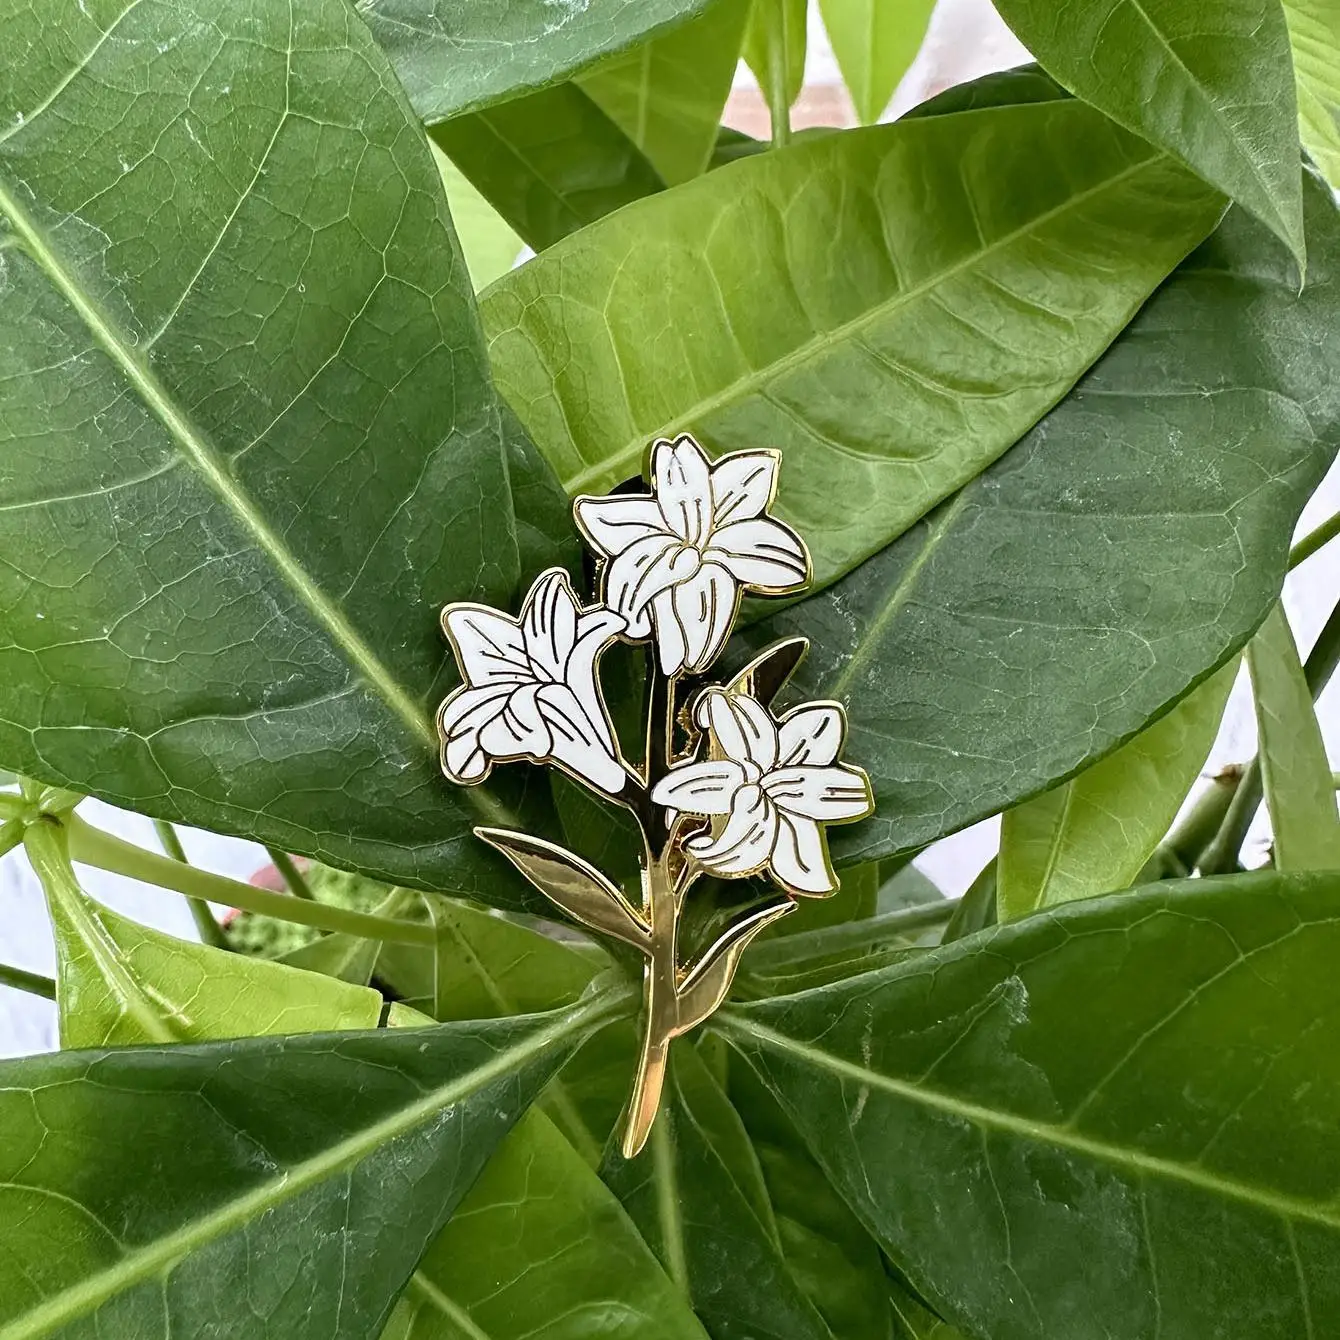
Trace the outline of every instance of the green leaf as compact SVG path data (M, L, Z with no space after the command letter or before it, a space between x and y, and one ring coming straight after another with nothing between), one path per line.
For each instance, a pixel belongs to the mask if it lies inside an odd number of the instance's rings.
M768 443L786 453L777 511L804 533L822 586L874 551L992 461L1061 396L1123 326L1142 300L1219 216L1218 199L1171 161L1080 103L1067 100L936 117L841 133L747 159L625 208L566 239L494 285L482 298L497 382L570 493L602 492L637 472L652 438L691 430L713 454Z
M736 1064L730 1068L730 1097L746 1127L760 1164L779 1230L780 1243L791 1272L822 1315L834 1336L856 1340L892 1340L892 1312L879 1248L812 1159L789 1118L748 1067Z
M1340 870L1340 814L1337 810L1336 790L1311 695L1283 609L1277 603L1247 648L1246 658L1251 674L1256 709L1263 788L1271 820L1275 865L1282 870Z
M1128 888L1165 834L1208 758L1239 666L1235 658L1135 738L1071 780L1006 812L1003 820L998 869L999 919L1004 922L1043 907Z
M774 116L795 102L803 86L807 45L808 0L754 0L743 49L743 57L758 81Z
M559 566L567 570L579 586L582 580L583 549L574 523L570 501L546 460L539 452L510 408L502 405L505 448L515 518L520 571L513 606L518 607L534 578L548 567ZM612 659L607 653L602 670L602 683Z
M1283 8L1289 30L1296 81L1300 133L1302 141L1332 187L1340 189L1340 0L1285 0Z
M105 0L48 14L14 0L0 0L6 44L0 64L0 410L8 440L0 483L0 756L24 772L136 810L227 832L411 885L445 885L522 905L531 894L468 833L485 813L504 823L521 779L501 779L498 793L443 783L431 714L450 681L436 613L451 598L507 599L518 573L497 403L438 172L381 53L342 0L226 6L202 18L185 0L120 9Z
M1253 632L1278 595L1295 520L1332 459L1340 432L1340 315L1335 267L1340 257L1340 220L1326 190L1311 179L1308 223L1314 258L1312 281L1300 297L1290 259L1239 209L1168 281L1067 399L992 468L913 530L832 589L749 629L740 657L780 636L808 635L812 651L797 676L796 694L846 701L850 729L845 756L869 770L879 808L871 820L831 832L836 859L849 864L915 848L1053 786L1124 743L1227 659Z
M807 898L800 900L794 913L782 919L768 931L769 936L789 936L871 917L876 913L880 884L878 862L846 869L840 877L840 886L837 892L827 898Z
M531 1110L507 1136L449 1222L425 1254L398 1305L386 1336L406 1340L565 1340L597 1335L603 1340L706 1340L704 1331L611 1192L541 1112Z
M820 991L720 1012L719 1025L777 1097L825 1173L915 1287L943 1316L970 1335L1079 1340L1158 1334L1168 1340L1204 1340L1231 1318L1233 1333L1268 1340L1333 1334L1340 1325L1335 1184L1340 1164L1340 1132L1332 1118L1340 1079L1328 1021L1340 1007L1340 877L1272 873L1150 886L1136 893L1068 905Z
M55 824L36 825L27 838L28 851L45 890L56 942L60 1043L66 1048L121 1046L376 1027L383 1001L376 991L269 962L181 940L132 922L95 902L80 889L68 859L64 831Z
M830 1331L789 1272L771 1224L758 1217L755 1198L763 1192L757 1165L742 1172L734 1157L748 1140L743 1132L722 1148L716 1126L727 1101L694 1049L682 1043L673 1050L666 1099L642 1155L628 1162L611 1148L601 1173L715 1340L832 1340ZM751 1191L746 1188L755 1177L760 1183Z
M523 242L499 213L445 154L438 152L435 157L442 176L453 222L473 287L479 291L510 270L522 252Z
M895 1332L899 1340L963 1340L963 1335L927 1309L922 1301L897 1280L890 1280L891 1303L899 1329Z
M871 123L879 119L921 46L935 4L934 0L898 0L897 4L882 0L820 0L820 9L833 51L861 123Z
M1173 154L1268 225L1288 246L1302 268L1305 250L1298 149L1297 110L1288 31L1279 0L1236 0L1230 4L1207 5L1201 0L1099 0L1080 6L1059 6L1052 0L1000 0L998 11L1031 53L1059 83L1131 130Z
M0 1330L11 1340L49 1334L155 1337L208 1335L246 1340L362 1340L377 1333L420 1255L539 1088L616 998L562 1014L419 1029L269 1038L200 1045L58 1053L0 1065L0 1212L7 1252L0 1262Z
M711 5L714 0L612 0L608 3L555 4L552 0L357 0L356 8L386 52L418 116L430 125L558 82L606 57L646 42L692 19Z
M573 83L566 83L432 127L431 137L529 245L538 251L629 202L663 189L664 182L638 147L586 92Z
M589 70L578 79L581 87L627 134L668 184L676 184L705 172L716 143L719 122L733 83L752 0L713 0L698 17L668 33Z

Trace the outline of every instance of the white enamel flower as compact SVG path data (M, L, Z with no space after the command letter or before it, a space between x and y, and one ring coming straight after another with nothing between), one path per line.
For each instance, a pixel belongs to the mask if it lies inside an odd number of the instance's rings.
M654 635L663 674L703 671L722 649L734 622L742 591L775 596L799 589L809 578L809 556L802 541L789 527L765 514L775 496L778 453L764 450L727 454L712 465L693 438L684 434L672 441L659 439L652 449L652 494L577 498L574 508L576 519L593 548L604 557L603 590L606 603L627 620L627 635L640 639Z
M625 627L623 616L602 607L581 608L565 572L556 568L542 573L531 586L519 618L478 604L458 603L445 607L441 619L465 683L444 701L438 714L443 770L453 781L467 785L485 780L494 761L554 761L607 794L619 793L627 777L596 679L597 659Z
M777 719L753 697L714 688L701 695L695 713L699 725L710 731L711 758L674 767L653 790L652 800L673 810L714 819L712 834L690 838L684 846L704 868L718 875L738 878L768 869L777 882L796 894L824 895L837 888L821 824L866 818L875 808L869 781L863 770L836 762L846 736L843 708L827 701L806 704Z

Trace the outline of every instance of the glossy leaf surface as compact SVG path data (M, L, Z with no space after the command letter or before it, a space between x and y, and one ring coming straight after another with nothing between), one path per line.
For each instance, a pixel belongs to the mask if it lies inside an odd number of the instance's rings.
M532 1110L507 1136L447 1225L423 1257L392 1319L384 1340L580 1340L707 1340L705 1332L616 1199L543 1114Z
M831 590L751 628L740 656L780 636L807 634L813 647L797 678L796 694L847 701L850 728L846 754L869 770L879 808L872 819L830 835L839 861L861 861L916 847L1045 789L1122 744L1233 653L1255 629L1279 593L1290 532L1304 503L1330 463L1340 434L1340 387L1328 371L1340 362L1340 226L1327 192L1314 180L1308 192L1312 277L1300 298L1292 262L1256 222L1238 210L1169 280L1070 396L1001 460L934 514Z
M1262 782L1271 824L1275 867L1282 870L1340 870L1340 814L1337 810L1336 789L1308 683L1283 608L1277 604L1247 648L1246 658L1251 674L1257 721Z
M829 988L730 1011L719 1020L800 1129L813 1156L921 1294L968 1335L1081 1339L1158 1333L1168 1340L1205 1340L1230 1316L1236 1332L1266 1340L1327 1335L1340 1324L1337 1188L1340 1183L1340 1136L1331 1117L1340 1089L1340 1071L1325 1022L1340 1006L1340 877L1267 874L1151 886L1137 893L1070 905Z
M580 76L579 85L633 141L667 183L676 184L703 173L715 147L718 129L737 65L752 0L714 0L697 18Z
M1068 100L933 117L836 134L730 165L607 217L503 278L482 296L482 311L499 386L570 493L601 492L637 473L653 437L689 430L713 453L770 444L785 453L777 510L805 536L821 586L878 548L994 459L1058 399L1123 326L1137 306L1218 217L1217 198L1181 168L1079 102Z
M1303 143L1333 188L1340 185L1340 4L1335 0L1285 0L1284 11L1288 25L1296 80L1300 132Z
M512 268L524 247L521 240L501 215L447 156L439 150L435 155L447 195L452 219L474 289L482 289Z
M1141 0L1097 0L1088 4L1059 5L1053 0L1000 0L998 11L1037 60L1060 83L1125 126L1172 153L1267 224L1302 261L1304 246L1295 95L1287 27L1279 0Z
M404 0L357 0L357 10L391 59L398 78L420 118L431 124L556 83L603 58L648 40L703 11L713 0L611 0L607 3L554 5L553 0Z
M0 1264L0 1330L7 1336L132 1334L138 1340L203 1334L249 1340L358 1340L376 1334L420 1255L496 1146L582 1033L583 1016L568 1014L410 1030L253 1039L215 1044L58 1053L0 1065L0 1217L7 1246ZM219 1282L246 1280L245 1302Z
M1043 907L1128 888L1166 833L1203 766L1216 737L1239 664L1234 659L1139 735L1071 780L1006 812L1003 821L997 874L999 919L1004 922Z
M0 415L5 443L0 492L0 756L26 773L155 815L231 832L409 884L487 885L494 898L526 900L504 865L467 837L471 823L507 810L487 792L443 785L431 714L446 685L437 610L449 598L506 598L516 581L517 562L496 402L438 172L380 51L341 0L197 7L185 0L125 8L100 0L47 23L45 10L6 4L0 108Z
M575 83L567 82L492 108L452 119L432 128L431 137L527 244L538 251L628 202L661 190L665 184L634 141Z
M865 124L876 121L889 103L899 83L919 51L934 7L934 0L904 0L891 4L884 0L821 0L820 6L825 28L859 119Z

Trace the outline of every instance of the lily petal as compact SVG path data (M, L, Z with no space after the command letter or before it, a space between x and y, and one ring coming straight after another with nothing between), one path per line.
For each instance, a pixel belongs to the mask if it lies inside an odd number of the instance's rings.
M673 810L701 816L716 816L730 813L735 793L746 783L742 766L730 759L681 764L673 769L651 790L651 801Z
M661 672L668 677L681 673L685 665L688 646L688 632L683 623L674 599L673 589L668 589L658 594L651 604L651 615L655 633L656 649Z
M467 684L473 688L501 684L515 685L530 681L533 676L521 629L517 620L496 610L473 604L450 605L443 611L442 624L455 652L459 667Z
M713 688L707 691L700 700L697 711L699 725L709 727L716 743L727 757L742 763L750 762L766 773L775 766L778 746L777 729L767 709L750 696Z
M483 780L490 770L490 760L480 746L480 731L503 711L507 699L513 690L510 685L493 685L487 687L458 689L443 702L438 713L438 727L442 742L441 761L444 773L457 784L472 784Z
M692 837L685 845L703 866L715 873L734 877L755 873L766 865L771 854L778 827L778 811L758 785L750 784L737 790L729 818L718 837Z
M602 710L596 707L594 718L567 685L555 684L541 687L536 694L537 709L546 726L550 741L548 755L606 794L617 795L625 785L626 773L617 758L612 729Z
M550 569L539 576L533 584L524 602L521 623L526 650L537 679L552 681L562 679L565 665L576 641L578 605L566 573L560 569Z
M778 833L770 861L770 868L777 881L798 894L826 895L837 887L837 881L831 870L824 836L816 822L779 811Z
M606 572L604 592L607 605L626 618L630 637L645 637L651 632L646 614L647 608L657 595L696 570L699 560L698 552L684 548L673 535L659 533L635 542L622 554L610 562Z
M514 690L505 701L502 709L480 732L480 747L491 757L500 761L509 761L523 758L542 759L550 755L551 745L549 731L540 715L536 699L541 686L533 683Z
M653 497L636 496L582 497L574 502L574 511L578 524L594 547L607 557L617 557L635 542L659 533L668 533L660 506Z
M656 499L666 524L686 545L699 546L704 543L712 527L712 495L708 460L692 436L681 435L672 442L661 438L654 444L652 470Z
M798 766L777 769L763 778L762 785L775 804L787 813L825 822L848 821L864 817L874 810L873 798L868 778L862 770L843 765L824 767Z
M826 766L835 763L844 741L846 725L842 709L833 703L810 703L792 710L779 721L779 746L777 766L783 768L799 765Z
M625 629L626 622L622 616L604 607L598 607L579 615L577 622L577 639L569 654L562 678L582 700L599 700L600 696L596 683L595 665L598 658Z
M757 518L765 511L773 497L777 468L777 456L771 451L744 451L730 454L720 458L711 468L711 484L714 528L722 527L729 523Z
M737 584L731 574L717 563L704 563L695 574L673 588L674 609L683 630L685 647L684 668L690 672L699 672L714 660L726 641L738 606Z
M809 574L808 554L802 541L790 528L770 517L732 522L715 530L703 558L721 563L742 584L764 593L780 594L804 584Z

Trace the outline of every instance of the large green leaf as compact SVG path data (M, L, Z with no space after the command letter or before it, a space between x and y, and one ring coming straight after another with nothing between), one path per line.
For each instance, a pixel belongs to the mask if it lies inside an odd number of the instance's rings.
M742 1131L723 1144L720 1128L723 1120L738 1126L739 1119L695 1050L683 1041L673 1051L665 1099L646 1148L636 1160L625 1161L614 1147L608 1151L602 1174L715 1340L833 1340L827 1327L788 1269L773 1225L759 1216L755 1196L742 1179L759 1176L756 1169L739 1169L730 1152L749 1141Z
M28 837L28 848L45 889L56 939L60 1041L65 1048L194 1041L226 1037L297 1033L377 1026L383 1000L376 991L294 968L180 940L135 923L94 902L78 886L68 858L63 830L54 825L42 825Z
M1288 30L1279 0L1104 0L1082 5L1057 5L1054 0L998 0L1000 14L1046 70L1063 85L1128 128L1179 157L1202 176L1263 220L1303 263L1304 235L1299 169L1297 111Z
M716 144L719 122L732 86L752 0L713 0L700 16L667 34L597 66L580 77L580 85L628 135L669 185L685 181L705 171Z
M392 61L396 73L420 117L430 124L555 83L605 57L646 41L686 21L709 6L713 0L603 0L599 3L559 3L549 0L356 0L356 7Z
M247 836L404 883L475 888L517 903L529 897L468 833L472 822L504 808L491 793L447 787L437 770L432 712L446 685L437 609L453 597L507 598L518 565L496 402L438 172L381 53L342 0L196 6L188 0L125 7L108 0L50 10L3 0L0 99L0 411L0 756L23 772L149 813Z
M384 1340L670 1340L706 1340L705 1332L613 1195L542 1113L530 1111L504 1141L418 1266L384 1336Z
M529 245L538 251L626 203L663 189L664 182L631 138L577 84L569 82L432 127L432 138Z
M436 157L443 179L453 222L473 286L478 291L512 269L523 249L522 240L465 175L444 153L438 152Z
M1213 746L1239 664L1235 659L1188 695L1167 714L1116 751L1067 782L1006 812L1003 821L997 873L999 919L1003 922L1039 908L1127 888L1166 833Z
M888 105L897 86L920 49L936 0L898 0L897 4L882 0L819 0L824 25L859 119L865 123L875 122Z
M1135 308L1218 217L1218 199L1169 158L1070 99L935 117L841 133L747 159L630 206L564 240L487 290L481 306L498 383L569 492L600 492L638 472L652 437L689 429L713 452L768 444L785 452L778 510L806 535L822 585L888 541L1001 453L1064 393L1128 320Z
M9 1340L45 1335L155 1337L212 1335L247 1340L363 1340L377 1332L422 1252L537 1091L611 1000L561 1014L419 1029L269 1038L197 1045L60 1053L0 1065L0 1220L7 1249L0 1259L0 1332Z
M1248 646L1246 658L1251 674L1258 729L1262 783L1271 821L1275 867L1284 870L1340 870L1340 814L1337 810L1336 790L1307 680L1283 608L1277 604Z
M1068 398L1000 461L929 518L833 588L752 628L740 655L775 637L806 634L813 646L795 681L796 692L847 701L850 725L846 756L870 770L879 809L872 820L831 832L838 859L857 862L913 848L1045 790L1123 743L1231 656L1261 622L1279 592L1292 527L1340 440L1340 275L1340 220L1325 188L1312 180L1308 194L1312 277L1301 297L1290 258L1240 209L1172 277Z
M1340 0L1285 0L1284 9L1292 48L1301 139L1332 187L1340 188Z
M1340 1326L1340 1126L1340 1068L1329 1025L1340 1006L1340 877L1269 874L1153 886L1138 893L1068 905L826 989L720 1012L720 1024L778 1098L835 1186L935 1310L970 1335L1029 1340L1103 1340L1114 1335L1199 1340L1216 1333L1275 1340L1334 1334Z

